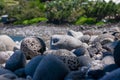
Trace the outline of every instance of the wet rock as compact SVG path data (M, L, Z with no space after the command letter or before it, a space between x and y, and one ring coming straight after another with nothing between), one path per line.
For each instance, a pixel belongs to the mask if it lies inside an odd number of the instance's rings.
M108 74L107 74L102 78L99 80L119 80L120 78L120 68L117 69L113 71Z
M0 51L13 51L15 46L16 46L16 44L9 36L5 35L0 35Z
M32 78L37 67L43 58L44 56L39 55L37 56L36 56L29 61L29 62L25 67L25 74L31 76Z
M15 51L13 55L10 57L6 63L5 68L9 70L14 71L20 68L23 68L24 67L26 63L26 59L24 54L20 51Z
M27 37L22 40L20 50L25 54L27 59L29 59L33 58L33 57L38 55L42 55L45 50L46 52L46 45L42 39L38 37Z
M63 49L72 50L78 48L82 45L82 42L79 40L73 37L66 35L53 35L51 38L51 42L50 43L51 49Z
M115 65L116 63L119 67L120 65L120 41L119 41L116 46L114 50L113 57L114 55Z
M38 66L33 77L33 80L63 80L66 75L67 75L69 71L68 67L66 67L64 63L60 60L55 57L56 56L50 55L48 55L44 57Z

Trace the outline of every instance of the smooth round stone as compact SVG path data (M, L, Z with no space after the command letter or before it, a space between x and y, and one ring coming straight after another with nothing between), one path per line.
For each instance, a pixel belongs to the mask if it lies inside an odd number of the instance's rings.
M113 56L114 56L115 64L118 64L116 65L120 66L120 40L114 49Z
M83 35L83 33L79 31L80 32L72 31L74 30L69 30L67 33L67 35L71 36L77 39L81 38Z
M66 65L60 60L56 57L52 55L48 55L44 57L38 66L34 74L33 79L34 80L64 80L64 78L69 72L68 66L67 68Z
M7 60L9 61L6 61L6 63L5 68L9 70L14 71L20 68L23 68L25 66L26 62L26 58L24 54L20 51L18 50L19 51L15 51L13 55Z
M6 62L14 52L12 51L1 51L0 54L0 64L6 63Z
M78 48L82 46L82 42L79 40L71 36L65 35L53 35L51 38L50 44L50 48L55 50L59 49L63 49L72 50Z
M99 80L120 80L120 68L116 69L108 74L107 74L102 78Z
M83 35L80 39L81 41L85 43L89 43L91 37L88 35Z
M0 51L13 51L15 46L16 46L16 44L9 36L5 35L0 35Z
M79 62L78 57L75 56L75 54L67 50L63 49L58 49L60 50L50 50L45 52L44 54L47 54L45 55L50 54L55 55L55 56L64 62L66 66L68 66L70 70L78 70L79 66L80 66Z
M80 67L87 66L88 67L89 65L90 67L93 60L88 56L79 56L78 58L80 66Z
M25 74L31 76L32 78L37 67L43 58L45 56L39 55L37 56L36 56L30 60L28 64L25 66Z
M114 59L112 55L108 55L110 56L105 56L102 60L102 61L104 65L104 66L112 64L116 64L115 63Z
M88 52L87 48L83 47L81 47L76 49L72 52L77 56L80 56L85 55L89 56L89 52Z
M33 58L33 57L38 55L42 55L45 50L46 52L46 44L45 43L41 38L37 37L27 37L23 39L21 43L20 50L25 54L27 59L29 59Z

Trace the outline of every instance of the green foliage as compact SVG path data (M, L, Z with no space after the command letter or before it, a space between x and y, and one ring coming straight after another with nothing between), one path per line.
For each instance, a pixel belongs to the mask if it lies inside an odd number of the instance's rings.
M47 17L50 22L56 23L56 20L58 23L65 22L72 22L76 21L76 19L84 13L84 10L80 7L80 3L83 1L80 0L52 0L54 1L46 2L46 9Z
M89 24L93 24L97 21L95 20L97 19L93 18L81 17L80 17L75 23L77 25Z
M101 26L105 24L103 21L100 21L96 23L97 26Z
M40 18L34 18L29 20L25 20L20 22L16 22L13 24L20 24L27 25L34 24L40 22L44 22L48 21L48 19L43 17L38 17Z

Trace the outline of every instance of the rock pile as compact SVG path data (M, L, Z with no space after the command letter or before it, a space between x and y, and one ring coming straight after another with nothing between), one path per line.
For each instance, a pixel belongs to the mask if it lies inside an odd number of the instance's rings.
M71 30L67 31L65 35L59 34L52 35L50 39L50 47L48 50L47 48L44 40L41 38L35 36L29 37L24 38L21 42L19 46L20 48L16 49L16 45L15 43L9 36L5 35L1 35L0 38L0 65L1 63L0 72L0 80L119 80L120 76L120 48L120 40L119 42L120 37L118 36L120 32L120 29L119 31L117 27L112 29L107 30L109 31L103 31L99 34L91 33L87 31L82 32L78 32Z

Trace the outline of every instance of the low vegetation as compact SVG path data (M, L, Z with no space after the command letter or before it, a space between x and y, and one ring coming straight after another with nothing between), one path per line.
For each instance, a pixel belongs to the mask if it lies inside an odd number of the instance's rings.
M87 24L92 25L90 24L102 25L109 22L111 23L115 23L120 21L120 3L118 4L114 3L112 0L108 2L108 3L103 0L90 1L88 0L34 0L1 0L0 3L0 16L5 15L7 14L9 17L8 19L14 18L13 24L22 24L26 25L33 24L41 22L44 22L57 24L70 23L68 24L82 25Z

